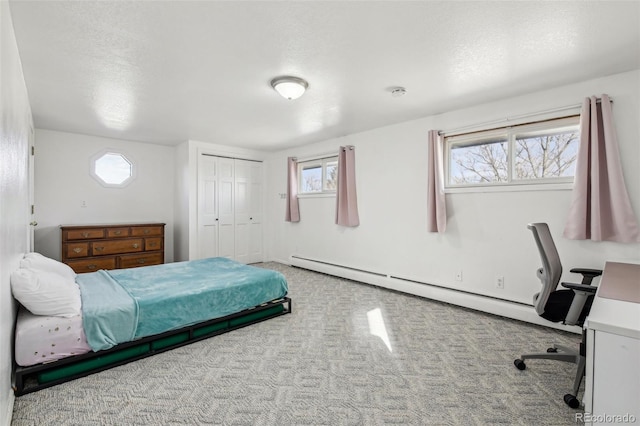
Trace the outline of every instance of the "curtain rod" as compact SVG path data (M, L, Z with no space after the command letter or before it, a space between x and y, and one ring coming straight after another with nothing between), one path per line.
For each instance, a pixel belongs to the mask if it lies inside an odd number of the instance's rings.
M336 151L335 153L331 153L319 154L312 156L303 157L299 158L297 157L293 157L296 161L301 162L329 159L330 158L334 158L338 156L338 152Z
M582 104L576 104L567 106L550 109L533 113L522 114L488 122L479 123L454 129L438 132L439 135L449 136L465 134L485 130L489 130L492 128L483 129L488 126L496 125L507 122L548 114L576 109L582 107ZM601 98L597 98L597 103L601 103ZM611 97L610 100L613 104L613 100ZM564 118L562 117L554 117L557 118ZM548 120L554 119L553 117ZM539 121L545 121L544 119Z

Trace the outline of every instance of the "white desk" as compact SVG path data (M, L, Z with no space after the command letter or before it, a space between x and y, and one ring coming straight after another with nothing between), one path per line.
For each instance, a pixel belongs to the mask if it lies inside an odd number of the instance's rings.
M635 418L635 423L640 422L640 303L602 297L599 293L614 293L621 297L633 299L636 292L640 290L640 265L607 262L589 315L585 323L587 331L586 375L584 400L585 408L585 424L599 425L625 422L624 417L615 416L626 416L626 423L633 423L630 419Z

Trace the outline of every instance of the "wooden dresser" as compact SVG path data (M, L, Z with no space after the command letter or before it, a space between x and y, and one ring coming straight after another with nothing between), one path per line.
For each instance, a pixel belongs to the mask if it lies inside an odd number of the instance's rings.
M135 224L80 225L61 225L62 243L62 262L70 266L77 273L93 272L102 269L119 269L160 264L164 263L164 223L137 223Z

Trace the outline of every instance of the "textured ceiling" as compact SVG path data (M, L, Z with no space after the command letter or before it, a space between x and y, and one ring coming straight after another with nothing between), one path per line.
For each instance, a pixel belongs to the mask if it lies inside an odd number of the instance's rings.
M271 150L314 142L412 119L601 76L640 68L640 2L532 1L495 2L385 1L202 1L196 2L180 1L9 1L36 127L71 132L170 145L190 139L255 149ZM301 98L291 102L280 97L269 85L271 78L285 74L307 79L310 90ZM398 98L390 96L390 87L405 86L408 94Z

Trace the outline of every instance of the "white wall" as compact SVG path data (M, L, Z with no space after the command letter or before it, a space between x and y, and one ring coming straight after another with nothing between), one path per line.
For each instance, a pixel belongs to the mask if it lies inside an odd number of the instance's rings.
M426 232L427 152L427 132L431 129L447 130L580 103L584 97L606 93L614 98L614 114L626 181L636 216L640 211L640 139L639 70L562 87L347 136L304 147L274 153L268 160L267 202L269 258L286 263L295 255L517 302L531 304L532 296L540 287L534 271L540 266L537 249L525 224L538 221L549 222L566 270L565 280L575 279L567 271L572 266L603 267L605 260L640 260L640 245L570 241L561 237L570 202L570 190L556 191L471 193L447 194L448 224L445 235ZM284 223L285 201L277 194L286 192L286 156L302 157L337 151L338 145L356 145L356 175L361 226L354 228L343 228L334 224L335 198L300 198L301 223ZM504 276L504 290L497 289L494 284L496 275ZM463 282L455 281L457 270L463 270ZM420 283L408 291L420 293Z
M19 261L28 248L28 146L29 135L33 126L28 98L12 24L8 3L3 0L0 4L0 425L10 425L14 398L11 386L11 378L13 343L13 331L16 309L10 290L10 273L19 267Z
M174 147L37 129L35 137L36 154L35 159L35 199L37 226L35 236L35 251L59 260L61 255L59 225L64 224L85 224L139 222L162 222L167 224L165 231L165 262L173 262L173 230L175 174ZM137 169L136 178L124 188L110 188L102 186L89 174L91 157L105 148L111 148L123 153L134 162ZM80 206L84 200L86 207Z
M175 147L175 192L174 215L174 261L184 261L189 259L189 209L191 172L189 166L189 140Z

